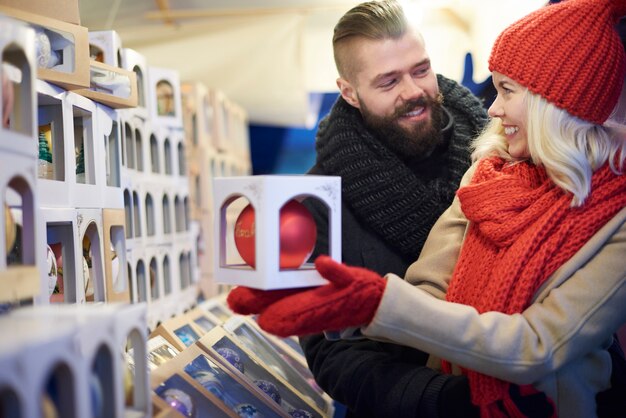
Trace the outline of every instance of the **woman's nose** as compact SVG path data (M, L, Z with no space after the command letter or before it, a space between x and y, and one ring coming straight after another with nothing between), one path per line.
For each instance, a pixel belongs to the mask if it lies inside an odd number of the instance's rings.
M504 112L498 96L491 105L488 110L488 115L493 118L502 116Z

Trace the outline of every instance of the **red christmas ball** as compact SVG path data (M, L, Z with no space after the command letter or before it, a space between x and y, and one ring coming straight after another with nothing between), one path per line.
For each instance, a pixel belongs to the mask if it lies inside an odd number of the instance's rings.
M279 264L280 268L298 268L308 259L315 246L317 235L316 225L312 216L305 206L295 200L290 200L281 208L279 220L280 238L280 257ZM255 218L254 209L251 205L247 205L237 218L234 231L235 245L243 260L250 266L255 267Z

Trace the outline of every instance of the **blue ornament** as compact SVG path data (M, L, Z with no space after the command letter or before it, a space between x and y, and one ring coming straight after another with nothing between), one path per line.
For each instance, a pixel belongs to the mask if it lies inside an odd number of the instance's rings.
M164 391L162 396L165 401L173 408L179 412L183 415L187 417L193 417L194 408L192 400L190 396L182 390L174 388L171 388Z
M293 418L313 418L313 414L308 411L301 409L292 409L294 410L290 411L290 416Z
M234 412L238 414L240 418L260 418L260 416L255 406L254 406L250 404L238 404L233 408Z
M223 401L224 399L224 389L221 383L217 377L211 372L202 370L198 370L191 373L191 376L207 390L217 397L219 399Z
M231 364L236 368L242 373L244 373L244 366L241 361L241 357L238 352L232 349L223 347L217 349L217 352Z
M281 396L276 385L268 381L259 379L254 381L255 384L275 401L276 403L281 404Z

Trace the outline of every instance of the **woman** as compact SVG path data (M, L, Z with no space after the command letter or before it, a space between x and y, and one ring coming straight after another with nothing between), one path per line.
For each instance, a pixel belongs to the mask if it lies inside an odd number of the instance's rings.
M385 281L369 270L341 265L324 256L316 259L316 268L331 284L314 289L261 292L239 287L228 296L232 308L241 313L260 313L259 324L269 332L284 335L342 329L343 338L359 336L392 341L421 349L443 359L443 370L468 375L473 402L479 406L483 417L532 416L592 417L596 415L596 394L610 387L611 360L607 350L615 332L626 320L626 175L622 175L626 156L626 139L606 123L617 102L624 77L625 65L624 50L613 26L626 12L625 0L569 0L537 10L506 29L495 42L489 62L498 95L488 114L494 119L475 143L475 163L466 175L454 201L433 228L418 260L408 269L405 280L388 274ZM525 396L542 399L535 410L519 409Z

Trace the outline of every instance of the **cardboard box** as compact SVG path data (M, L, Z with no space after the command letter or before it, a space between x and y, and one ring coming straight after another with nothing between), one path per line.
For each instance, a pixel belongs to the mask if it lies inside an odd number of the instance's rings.
M28 23L32 26L42 28L44 33L49 39L51 48L58 56L58 64L48 68L38 67L37 77L58 85L68 90L89 87L90 78L88 29L78 25L9 7L0 4L0 12L14 18ZM55 3L54 7L60 7Z
M137 86L136 73L106 64L91 60L90 63L90 87L86 89L79 89L73 92L113 108L129 108L136 107L138 103Z
M80 17L78 0L56 0L52 1L46 0L0 0L0 5L10 7L31 13L74 24L80 25Z

